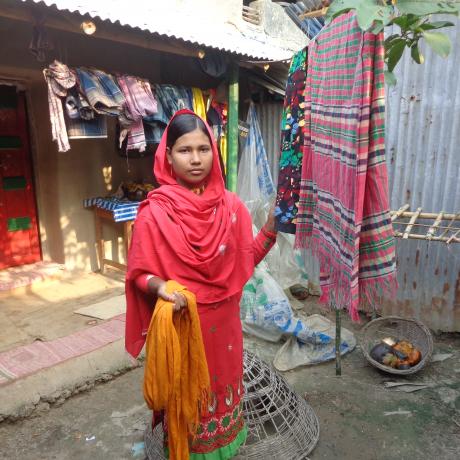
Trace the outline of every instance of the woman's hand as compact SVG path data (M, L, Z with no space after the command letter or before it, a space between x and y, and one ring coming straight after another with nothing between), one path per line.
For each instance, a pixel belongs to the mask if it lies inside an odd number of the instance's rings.
M277 231L275 225L275 202L271 207L268 215L267 220L264 226L266 230L267 231L273 233L277 233Z
M148 283L149 289L153 294L162 299L166 301L174 303L173 310L178 311L183 308L187 307L187 300L185 296L179 292L176 291L171 294L168 293L166 289L166 281L156 277L150 279Z

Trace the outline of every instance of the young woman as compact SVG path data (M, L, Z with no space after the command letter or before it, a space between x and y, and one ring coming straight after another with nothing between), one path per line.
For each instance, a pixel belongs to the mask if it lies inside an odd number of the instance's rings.
M197 433L190 446L190 459L195 460L223 460L232 458L247 437L242 414L243 341L239 310L239 304L243 287L252 274L254 268L270 250L276 239L273 214L254 240L250 215L238 197L225 189L216 144L210 129L204 121L189 110L181 110L173 116L157 149L154 171L160 187L152 192L140 206L135 225L128 261L128 271L126 281L127 310L126 327L126 350L136 358L143 347L156 298L160 297L173 302L175 311L186 307L186 299L179 293L167 294L165 287L166 280L174 280L185 286L196 295L201 326L211 384L211 393L206 413L201 419ZM161 414L154 414L154 425L162 419Z

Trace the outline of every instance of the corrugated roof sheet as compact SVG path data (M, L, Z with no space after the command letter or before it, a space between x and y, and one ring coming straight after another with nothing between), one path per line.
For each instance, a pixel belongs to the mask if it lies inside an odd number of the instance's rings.
M213 18L200 8L192 9L193 2L178 2L175 9L170 2L157 2L150 0L139 0L133 1L117 0L21 0L28 3L44 4L49 7L55 6L59 10L85 15L114 23L118 23L124 27L135 28L168 37L181 40L194 44L244 56L257 60L278 61L290 59L297 49L292 49L286 44L272 38L262 32L250 27L240 27L236 21L219 22L218 18ZM180 11L176 8L179 3L181 7Z

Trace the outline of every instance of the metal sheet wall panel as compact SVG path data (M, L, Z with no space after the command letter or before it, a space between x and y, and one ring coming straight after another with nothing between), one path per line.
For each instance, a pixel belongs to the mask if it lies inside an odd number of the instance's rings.
M453 43L452 54L444 60L424 45L425 64L420 66L412 62L407 52L396 70L397 86L387 89L387 158L389 170L391 209L396 209L408 202L413 210L421 206L425 212L460 212L460 21L450 18L444 18L457 23L456 28L446 29ZM397 251L399 289L397 303L386 310L395 314L419 318L434 330L451 331L460 331L460 245L410 240L397 240Z
M256 106L262 136L271 170L274 183L277 184L279 169L280 140L281 122L283 106L282 102L267 102Z

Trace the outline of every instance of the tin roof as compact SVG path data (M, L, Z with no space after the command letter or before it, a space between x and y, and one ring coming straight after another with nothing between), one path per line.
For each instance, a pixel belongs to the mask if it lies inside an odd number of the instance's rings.
M216 49L258 60L279 61L290 59L300 46L293 47L277 39L272 38L259 29L247 25L242 21L222 21L200 8L193 9L193 2L157 2L150 0L96 0L21 0L27 3L43 4L49 7L54 7L58 10L86 15L126 27L137 29L197 45Z

